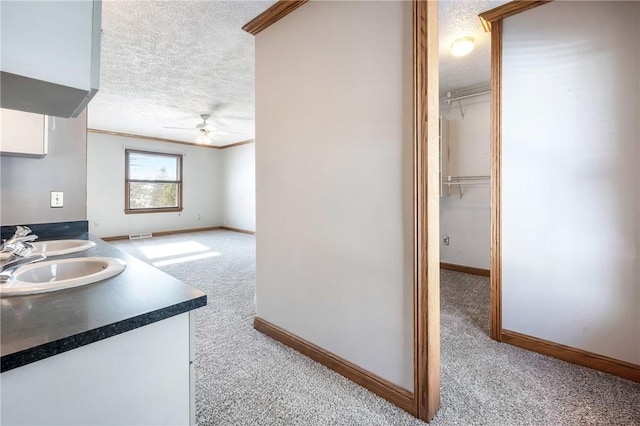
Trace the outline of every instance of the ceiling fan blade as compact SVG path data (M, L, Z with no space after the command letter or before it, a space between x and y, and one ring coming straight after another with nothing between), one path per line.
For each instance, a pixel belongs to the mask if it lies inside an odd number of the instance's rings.
M254 117L247 116L229 115L221 114L217 114L212 117L213 120L221 119L222 120L252 120L253 118Z
M187 130L196 130L192 127L188 128L180 127L170 127L164 126L166 127L162 127L166 129L170 129Z
M224 134L237 135L245 135L245 133L232 132L220 130L219 129L213 132L214 133Z

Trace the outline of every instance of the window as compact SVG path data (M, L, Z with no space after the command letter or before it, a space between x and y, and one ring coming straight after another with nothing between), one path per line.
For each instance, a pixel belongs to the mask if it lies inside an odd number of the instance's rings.
M182 211L182 155L130 150L125 150L125 213L178 212Z

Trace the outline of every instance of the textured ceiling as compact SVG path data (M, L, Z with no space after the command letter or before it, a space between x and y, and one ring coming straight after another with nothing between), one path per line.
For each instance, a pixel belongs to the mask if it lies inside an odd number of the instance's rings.
M478 14L504 4L510 1L462 0L441 0L439 4L440 38L440 94L442 95L460 88L488 83L490 79L490 33L485 32L478 17ZM474 50L468 55L463 57L454 57L450 52L450 46L453 41L462 37L473 37L475 44Z
M211 134L214 145L220 146L254 138L254 37L241 30L242 26L272 5L276 1L153 1L105 0L102 4L101 89L89 105L88 126L95 129L191 142L195 142L198 134L194 127L201 121L200 114L212 114L209 123L223 132ZM484 32L477 16L481 12L503 4L508 1L440 0L440 72L441 94L459 88L488 82L490 74L490 35ZM455 59L448 50L453 39L470 35L476 39L476 46L471 55ZM184 127L188 130L168 129L164 127Z
M212 115L209 123L220 129L235 134L213 134L214 145L222 145L254 138L254 36L240 30L242 26L269 7L275 1L119 1L107 0L102 3L101 89L89 105L88 127L96 129L194 142L199 133L195 130L166 129L163 127L182 127L193 129L201 121L200 114L208 113Z

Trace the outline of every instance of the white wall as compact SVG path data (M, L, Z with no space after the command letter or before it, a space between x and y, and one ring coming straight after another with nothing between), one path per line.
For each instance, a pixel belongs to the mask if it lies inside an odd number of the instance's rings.
M140 139L93 133L89 133L87 139L87 214L90 232L100 237L127 235L134 233L180 230L217 226L222 225L222 170L220 150ZM179 213L175 212L135 214L124 214L125 149L132 149L183 154L183 211Z
M86 110L74 119L55 118L55 131L49 132L48 154L43 158L2 157L0 161L0 224L4 226L9 225L45 223L87 220L86 117ZM50 208L50 191L64 191L64 208Z
M503 202L502 244L503 248L503 328L640 365L640 279L639 260L640 238L640 174L639 86L640 2L554 2L505 19L503 55Z
M233 228L250 231L256 231L255 176L255 143L222 149L223 179L222 201L223 209L223 225Z
M413 308L412 81L412 11L410 2L309 2L256 36L256 120L257 250L257 315L270 322L402 387L413 390Z
M490 251L490 184L462 186L463 195L461 199L457 186L445 187L445 195L440 200L440 223L441 237L448 236L450 240L450 245L443 245L441 239L440 254L442 262L485 269L489 269ZM463 106L464 116L463 119L457 102L450 106L441 104L441 115L448 120L449 130L449 156L448 175L484 176L490 174L490 111L489 95L482 96L461 101Z

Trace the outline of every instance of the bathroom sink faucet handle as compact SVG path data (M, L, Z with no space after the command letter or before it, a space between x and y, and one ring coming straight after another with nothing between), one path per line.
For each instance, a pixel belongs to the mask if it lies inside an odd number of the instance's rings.
M16 230L14 233L14 237L23 237L31 233L32 231L28 226L24 225L18 225L16 226Z
M13 255L23 258L29 256L31 253L35 248L35 246L29 242L27 241L23 241L25 242L19 242L15 244L15 248L12 252L12 256Z

